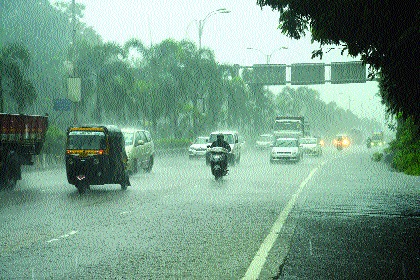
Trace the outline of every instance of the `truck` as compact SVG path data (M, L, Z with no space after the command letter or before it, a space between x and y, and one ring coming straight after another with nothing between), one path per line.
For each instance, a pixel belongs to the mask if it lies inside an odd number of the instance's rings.
M305 123L305 120L303 116L277 116L274 123L273 128L273 134L275 138L294 138L298 139L308 135L308 131L305 132L305 126L309 127L308 123Z
M43 116L39 115L10 114L0 113L0 188L15 188L17 181L22 179L21 172L21 165L33 165L33 155L39 155L45 141L46 134L48 127L48 115Z

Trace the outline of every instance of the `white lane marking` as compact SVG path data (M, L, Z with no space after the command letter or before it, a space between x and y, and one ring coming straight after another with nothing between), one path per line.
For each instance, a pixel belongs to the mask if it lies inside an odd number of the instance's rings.
M278 236L290 212L294 206L300 194L307 183L315 173L318 169L318 166L312 170L308 176L299 186L298 190L294 194L276 220L272 227L270 232L265 239L261 245L257 253L251 263L245 275L242 279L258 279L260 273L266 261L267 256ZM325 163L324 161L322 165Z
M74 230L66 234L62 235L58 238L54 238L50 240L47 241L47 243L55 242L56 241L60 241L58 240L66 238L77 233L77 231L74 231Z
M58 239L54 239L56 238L49 240L48 239L47 243L51 243L52 242L60 240Z

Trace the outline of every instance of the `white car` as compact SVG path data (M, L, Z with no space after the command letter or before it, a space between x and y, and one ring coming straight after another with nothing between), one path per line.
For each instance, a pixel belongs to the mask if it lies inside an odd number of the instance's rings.
M194 143L190 146L188 151L190 159L202 157L205 157L207 149L207 145L209 145L209 137L201 136L195 139Z
M321 145L316 137L306 137L300 139L300 143L304 154L314 155L318 156L322 155L322 150Z
M303 158L303 154L302 149L297 138L278 138L272 148L270 156L270 162L273 163L283 161L290 161L299 162Z
M128 168L127 168L130 173L135 173L139 171L139 168L141 168L146 172L151 172L154 162L154 157L155 153L154 144L153 140L149 131L145 130L137 129L122 128L121 130L124 136L125 144L125 148L128 158Z

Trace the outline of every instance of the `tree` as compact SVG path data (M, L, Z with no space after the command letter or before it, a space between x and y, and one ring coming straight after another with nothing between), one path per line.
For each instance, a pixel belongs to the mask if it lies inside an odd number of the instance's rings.
M322 47L330 44L342 45L351 56L360 56L363 62L370 65L371 75L378 73L380 77L380 93L384 102L388 107L388 111L394 115L401 111L406 118L411 116L416 124L420 124L420 73L417 60L420 54L420 1L407 1L387 0L381 1L359 0L340 0L334 1L322 0L318 1L308 0L257 0L257 4L261 6L269 6L274 9L280 11L279 27L283 33L294 39L300 39L310 29L312 40L320 43L320 49L312 55L322 57L323 52Z
M3 88L6 83L10 86L5 87L10 96L17 102L19 113L23 113L25 106L33 103L36 97L36 91L31 81L25 78L25 69L29 68L30 60L30 55L27 48L19 44L11 44L4 47L0 50L0 112L3 112L4 108L3 104L4 98L3 94L4 90Z

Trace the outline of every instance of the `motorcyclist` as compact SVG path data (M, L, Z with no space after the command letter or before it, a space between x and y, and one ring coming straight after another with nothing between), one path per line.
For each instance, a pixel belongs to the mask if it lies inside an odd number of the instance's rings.
M224 135L221 133L217 135L217 137L216 141L213 142L210 147L212 148L215 147L222 147L228 150L229 153L231 150L231 148L228 142L224 141Z
M228 142L224 141L224 135L221 133L217 135L217 139L211 144L210 148L217 147L222 147L226 149L227 149L228 152L231 152L231 148ZM227 169L227 157L225 157L224 166L223 166L226 171Z

